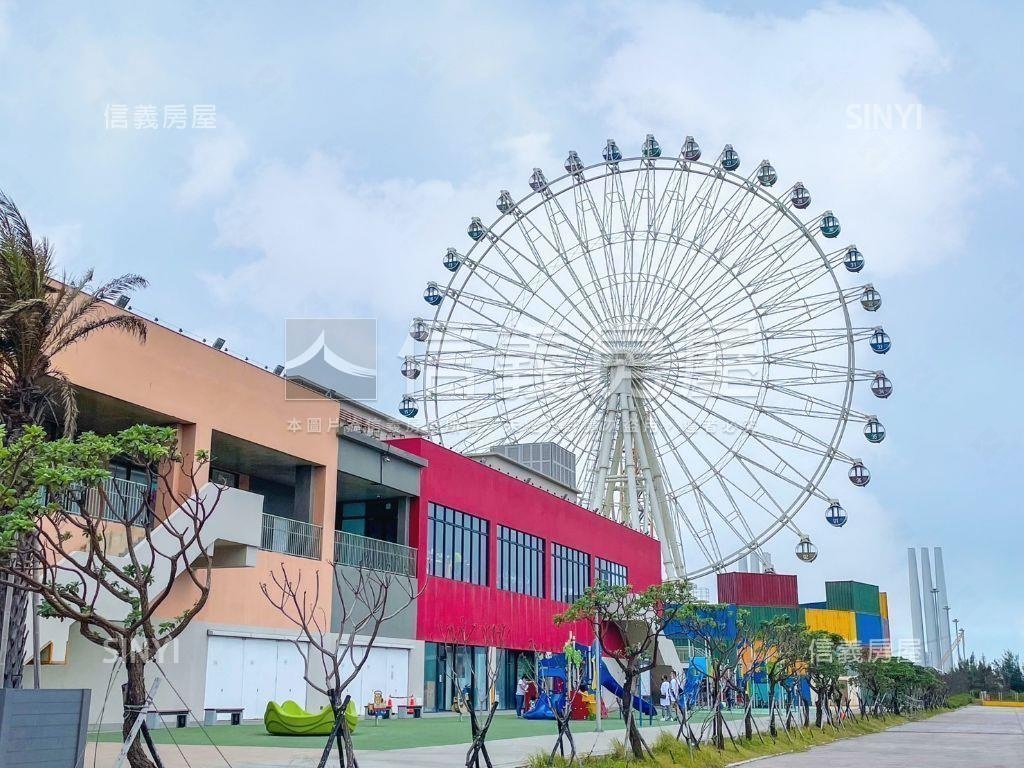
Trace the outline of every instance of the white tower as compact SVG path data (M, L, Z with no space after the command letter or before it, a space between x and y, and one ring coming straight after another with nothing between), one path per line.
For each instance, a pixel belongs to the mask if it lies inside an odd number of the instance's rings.
M927 663L926 639L925 634L922 613L921 593L916 552L915 548L911 547L908 551L908 567L913 639L915 647L919 649L923 656L912 660L919 663Z
M935 565L936 586L938 590L937 597L937 610L938 638L940 649L940 656L935 663L940 666L940 671L952 671L952 654L945 663L940 663L950 650L952 644L949 617L949 602L946 587L942 548L937 546L933 550Z

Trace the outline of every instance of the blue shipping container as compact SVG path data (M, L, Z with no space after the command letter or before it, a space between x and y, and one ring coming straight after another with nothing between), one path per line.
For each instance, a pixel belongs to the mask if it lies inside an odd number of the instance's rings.
M800 604L800 607L807 609L826 609L827 605L826 601L822 601L818 602L809 602Z
M864 613L855 613L856 621L857 639L862 644L868 644L879 641L884 639L884 634L882 620L879 615Z
M680 637L692 640L697 639L697 634L694 630L699 629L701 634L728 640L735 637L738 633L737 622L737 607L733 605L718 605L695 609L695 619L674 619L667 622L664 631L665 636L669 638Z

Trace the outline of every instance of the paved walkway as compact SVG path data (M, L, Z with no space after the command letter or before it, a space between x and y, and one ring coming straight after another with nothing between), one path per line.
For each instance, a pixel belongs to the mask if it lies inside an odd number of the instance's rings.
M880 733L839 741L803 752L766 759L756 763L756 768L927 768L1022 768L1024 764L1024 709L970 706L925 720L896 727Z
M159 745L160 755L167 768L226 768L225 758L236 768L316 768L322 750L274 748L222 747L223 758L210 746L182 746L187 763L172 745ZM358 754L359 768L455 768L464 764L467 744L381 751L362 750ZM488 742L488 750L495 768L519 768L531 754L543 750L548 751L553 746L556 734L552 722L552 733L544 735ZM612 739L622 738L623 731L619 729L598 733L574 734L578 753L596 752L600 754L610 751ZM96 762L97 768L109 768L114 765L120 745L100 743ZM666 724L665 728L658 726L642 728L645 738L652 741L663 729L675 735L678 725ZM94 744L90 744L85 767L92 767Z
M968 707L919 722L899 726L878 734L842 740L804 752L765 759L757 762L756 768L918 768L1024 768L1024 710L989 707ZM360 768L451 768L464 764L465 744L384 751L360 751L359 756ZM276 748L222 747L223 754L234 768L316 768L321 750ZM554 732L546 735L489 742L488 749L496 768L519 768L530 754L552 748ZM187 762L171 745L160 747L166 768L226 768L225 761L214 748L207 746L183 746ZM622 737L622 730L599 733L579 734L575 736L579 753L609 751L612 739ZM105 768L112 767L119 747L115 744L100 744L96 765ZM656 726L642 729L646 739L653 740L663 728ZM91 743L86 762L87 768L93 765L93 748ZM668 725L664 729L675 733L675 728Z

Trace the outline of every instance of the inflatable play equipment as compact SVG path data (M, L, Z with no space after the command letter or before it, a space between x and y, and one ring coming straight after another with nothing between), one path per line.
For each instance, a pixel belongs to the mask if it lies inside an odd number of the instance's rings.
M268 702L264 717L265 728L271 735L331 735L335 722L334 713L328 705L316 713L308 712L295 702L289 700L280 705L273 701ZM350 730L354 730L358 724L359 714L355 704L351 699L344 714Z

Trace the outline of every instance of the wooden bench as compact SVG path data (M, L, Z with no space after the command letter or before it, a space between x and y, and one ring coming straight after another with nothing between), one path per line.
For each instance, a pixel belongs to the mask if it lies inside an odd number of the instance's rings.
M231 725L240 725L244 708L242 707L218 707L214 708L204 708L204 726L216 725L218 720L218 715L226 713L230 715L230 721Z
M161 716L175 716L176 728L186 728L189 713L189 709L150 709L146 715L146 725L151 730L156 728L162 723Z

